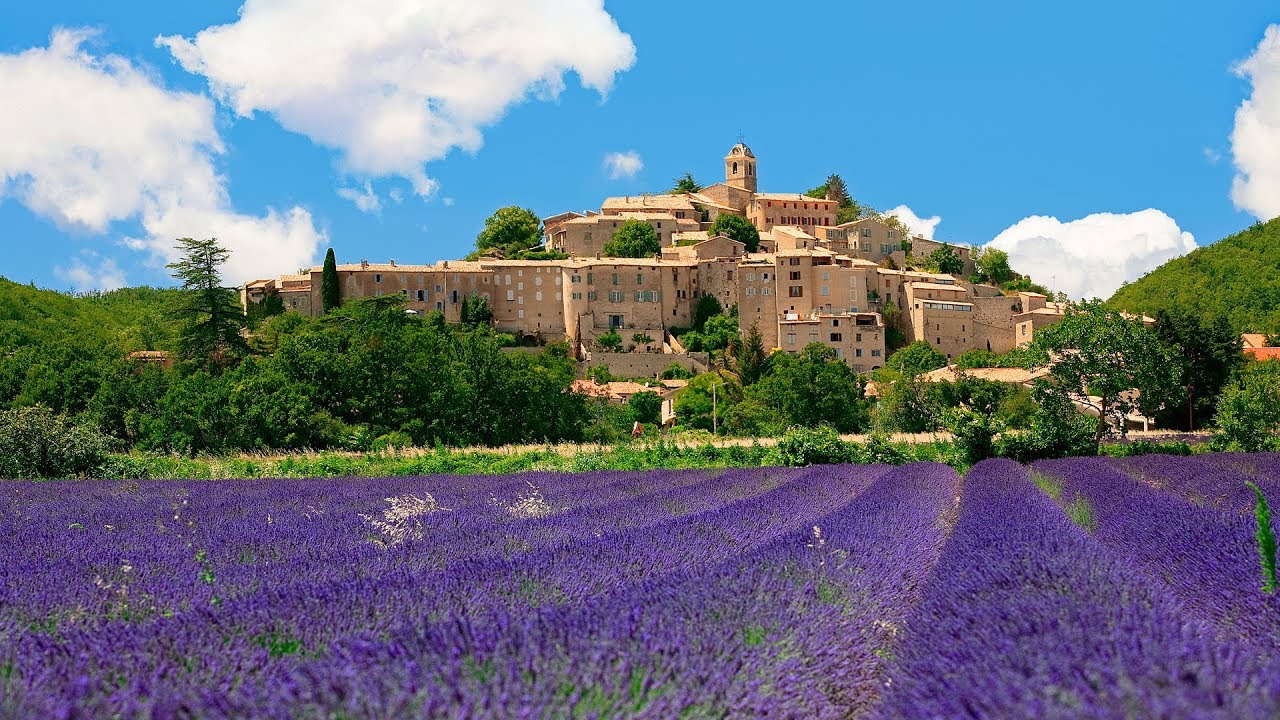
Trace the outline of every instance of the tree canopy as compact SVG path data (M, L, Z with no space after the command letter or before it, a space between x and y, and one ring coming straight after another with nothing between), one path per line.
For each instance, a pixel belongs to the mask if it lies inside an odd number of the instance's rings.
M203 239L180 238L176 242L181 258L167 266L181 285L182 292L174 311L184 324L178 347L184 357L210 367L222 367L249 349L241 331L245 324L245 318L235 291L222 285L220 270L230 256L230 251L219 245L215 238Z
M712 224L709 232L710 236L724 235L745 245L746 252L754 252L758 250L760 238L758 229L748 220L742 216L727 214L720 214Z
M673 188L668 192L672 194L696 193L702 191L702 186L696 181L691 173L686 172L674 180Z
M1265 223L1257 223L1247 229L1170 261L1133 282L1122 286L1108 301L1108 306L1114 309L1153 315L1161 309L1175 310L1212 317L1224 317L1234 333L1255 332L1264 333L1280 331L1280 217Z
M931 344L924 340L918 340L895 352L888 358L885 367L906 376L914 376L947 366L947 357L934 348Z
M1173 396L1166 398L1165 407L1156 413L1157 424L1163 428L1189 429L1188 422L1193 420L1195 429L1212 422L1220 394L1234 372L1244 364L1241 336L1233 331L1225 318L1203 318L1180 310L1156 312L1154 331L1157 337L1172 350L1178 367L1169 368L1171 373L1178 373L1182 379Z
M495 252L506 258L513 258L542 245L542 231L540 218L531 210L515 206L501 207L485 220L485 227L476 238L476 251L473 256Z
M1043 392L1066 401L1086 402L1098 411L1095 433L1096 446L1110 432L1109 421L1124 432L1126 417L1137 410L1150 417L1159 411L1167 398L1175 394L1180 381L1177 361L1170 349L1139 321L1108 310L1099 302L1089 302L1068 309L1063 319L1057 324L1039 331L1025 358L1029 367L1048 365L1049 378L1037 382Z
M629 218L621 225L610 240L604 244L602 254L607 257L632 258L652 257L661 251L660 241L653 227L646 222L633 218Z
M943 244L931 252L929 256L929 263L931 267L936 268L937 272L954 275L961 273L964 268L964 263L954 248L947 244Z
M851 197L841 176L837 174L830 174L824 183L806 192L807 196L819 199L831 199L838 203L836 224L842 224L856 220L867 215L869 210Z
M1014 274L1009 264L1008 254L1004 251L994 248L983 247L972 250L971 254L974 259L979 274L982 280L1000 286L1014 279Z

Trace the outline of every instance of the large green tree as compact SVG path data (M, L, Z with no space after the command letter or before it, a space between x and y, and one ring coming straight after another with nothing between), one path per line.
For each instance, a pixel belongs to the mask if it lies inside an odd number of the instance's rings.
M168 265L174 278L180 281L182 292L174 312L184 322L179 346L183 357L205 367L225 367L247 351L247 344L241 333L246 318L233 290L223 286L220 273L230 256L230 251L218 244L216 238L202 239L181 238L176 241L180 259Z
M841 176L837 174L830 174L824 183L808 191L806 195L814 198L835 200L838 204L836 223L842 224L856 220L867 214L867 209L851 197Z
M1090 405L1097 413L1094 442L1098 447L1109 432L1109 422L1124 431L1126 418L1137 410L1150 417L1161 410L1165 399L1175 394L1181 382L1178 363L1173 352L1139 321L1108 310L1100 302L1094 301L1069 308L1059 324L1038 331L1026 358L1029 367L1048 365L1049 375L1038 382L1049 396Z
M935 267L938 272L947 274L956 275L963 271L964 263L955 250L949 244L944 244L931 252L929 256L929 263L931 267Z
M759 326L757 322L752 322L741 342L735 345L735 365L744 386L751 386L764 375L768 358Z
M797 355L779 353L772 358L769 372L746 391L748 398L767 408L786 424L810 427L828 425L843 433L863 431L869 424L869 406L865 397L865 381L829 348L819 343L811 343Z
M1182 383L1175 396L1166 398L1165 407L1156 414L1157 424L1163 428L1194 429L1212 422L1219 396L1233 373L1244 364L1241 337L1233 331L1225 317L1207 318L1179 310L1168 311L1163 309L1156 312L1154 331L1157 337L1172 349L1181 371Z
M912 377L947 366L947 358L925 340L918 340L893 353L884 366L905 376Z
M495 251L504 257L511 258L531 249L539 247L542 243L542 234L541 221L532 210L515 206L509 206L498 209L485 221L485 226L476 239L476 255L484 254L491 251Z
M1217 409L1218 439L1228 449L1250 452L1273 448L1277 443L1276 433L1280 430L1280 362L1272 360L1263 362L1250 362L1239 371L1221 394Z
M720 214L712 224L709 232L710 236L724 235L733 240L743 243L747 252L756 252L759 246L760 239L758 229L745 218L741 216L729 214Z
M328 313L341 305L341 294L334 250L330 247L326 253L322 271L322 306L323 312Z
M632 218L627 220L620 226L611 239L603 245L603 255L607 257L634 258L651 258L661 251L661 246L657 235L651 224Z
M978 270L984 280L1000 286L1014 279L1014 274L1010 266L1007 252L995 248L986 247L971 251Z

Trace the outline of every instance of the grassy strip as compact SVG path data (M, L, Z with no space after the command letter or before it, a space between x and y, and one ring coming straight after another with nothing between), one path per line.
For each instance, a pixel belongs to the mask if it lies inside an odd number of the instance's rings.
M686 446L659 442L630 444L568 452L556 447L515 452L477 450L423 449L361 453L310 453L279 456L187 457L133 453L112 455L95 476L106 479L204 479L410 476L436 474L506 474L527 471L559 471L628 470L747 467L789 464L776 448L758 444L722 446L709 444ZM959 455L949 441L938 441L930 443L892 443L893 453L878 454L867 459L897 464L921 461L934 461L959 466Z

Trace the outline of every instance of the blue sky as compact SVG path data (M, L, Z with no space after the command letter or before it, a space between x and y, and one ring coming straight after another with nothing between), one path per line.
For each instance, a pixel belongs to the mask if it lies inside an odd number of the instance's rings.
M298 10L299 0L188 3L53 1L5 4L0 11L0 89L8 98L0 119L0 275L59 289L169 283L163 268L166 235L214 233L234 238L238 275L269 275L317 261L330 245L342 260L434 261L464 255L489 212L502 205L526 205L542 215L598 207L605 196L665 190L686 169L705 183L720 179L723 155L741 132L757 154L763 191L804 191L838 171L857 199L883 211L905 205L942 239L964 244L997 241L1040 280L1047 272L1074 294L1101 293L1176 254L1280 213L1280 168L1271 141L1280 142L1280 96L1280 59L1280 10L1259 0L1204 5L1139 2L708 3L491 0L373 0L319 15ZM480 48L470 28L511 17L511 6L554 8L507 31L498 47ZM427 118L447 117L446 130L389 141L416 103ZM387 70L378 58L420 56L422 36L443 65ZM634 152L644 165L631 176L611 177L604 157ZM416 11L423 14L399 27L349 14ZM375 48L332 70L314 58L340 56L354 45ZM62 43L63 52L50 52L54 28L93 28ZM1233 146L1239 107L1253 96L1256 108ZM85 211L79 200L101 187L120 189ZM1111 273L1100 285L1054 267ZM400 84L414 86L394 112L371 98L402 97ZM238 23L215 39L196 40L204 28ZM77 164L84 142L103 160ZM450 83L456 58L472 74ZM130 87L97 95L93 83ZM547 78L563 77L563 89L548 88ZM1232 70L1253 56L1249 72Z

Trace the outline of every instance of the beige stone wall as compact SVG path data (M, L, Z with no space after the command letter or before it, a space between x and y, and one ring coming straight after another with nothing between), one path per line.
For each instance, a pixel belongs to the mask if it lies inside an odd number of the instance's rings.
M492 296L490 302L493 309L495 330L517 334L537 335L550 340L564 339L567 333L564 298L564 261L508 261L486 260L480 263L492 276Z
M891 256L896 252L901 252L902 237L900 232L876 218L865 218L838 226L845 232L842 240L851 256L865 259L877 263L887 256ZM900 259L895 259L900 268L902 264Z
M738 264L738 301L740 326L745 330L755 323L762 335L766 349L778 347L778 307L775 294L777 289L775 259L771 256L754 255L742 260Z
M831 348L856 371L865 373L883 366L885 350L883 324L877 314L819 314L793 319L785 317L779 320L780 347L786 352L798 353L811 343L819 343Z
M971 342L976 347L998 353L1006 353L1015 346L1015 325L1014 318L1020 313L1024 306L1018 297L996 296L998 297L971 297L970 301L974 306L974 319L975 331Z
M976 266L968 246L958 245L931 240L916 236L912 241L912 256L917 257L926 257L939 248L948 245L953 249L964 264L960 275L966 278L976 273Z
M577 257L594 257L602 254L604 246L614 235L627 219L636 219L647 223L653 228L661 246L665 247L671 244L673 234L681 232L697 231L700 226L695 220L680 219L666 212L642 215L601 215L571 220L562 224L552 238L552 249Z

